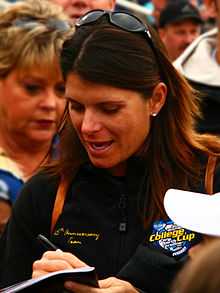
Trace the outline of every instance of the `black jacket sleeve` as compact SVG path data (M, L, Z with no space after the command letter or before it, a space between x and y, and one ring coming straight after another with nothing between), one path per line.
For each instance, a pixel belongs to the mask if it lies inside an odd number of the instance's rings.
M158 292L162 293L169 292L169 288L172 281L176 274L185 262L186 258L185 257L181 259L177 260L173 257L168 256L160 251L143 244L140 244L136 251L134 255L130 260L121 270L118 275L118 277L124 280L128 281L141 290L140 292L153 293Z

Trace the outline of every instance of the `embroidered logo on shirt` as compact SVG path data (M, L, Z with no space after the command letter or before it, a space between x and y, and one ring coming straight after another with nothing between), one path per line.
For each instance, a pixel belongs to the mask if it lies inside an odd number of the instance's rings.
M89 239L95 240L95 241L99 240L100 236L100 234L99 233L87 232L82 232L70 231L69 229L61 228L57 228L53 234L55 236L64 237L69 245L79 245L83 244L83 242Z
M149 243L155 247L155 248L164 249L168 252L173 256L179 256L181 255L189 249L192 245L192 241L195 240L196 234L177 225L171 220L166 220L168 221L159 220L161 221L156 221L153 225L152 232L148 239Z

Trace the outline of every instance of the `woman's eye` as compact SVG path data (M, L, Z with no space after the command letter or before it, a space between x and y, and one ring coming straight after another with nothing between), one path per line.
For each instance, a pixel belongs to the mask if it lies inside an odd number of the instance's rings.
M83 112L84 110L84 109L83 105L80 104L75 102L69 101L69 106L70 110L72 110L78 112Z
M103 112L111 114L117 113L119 111L119 107L117 106L107 106L103 107Z
M36 94L41 90L41 86L37 84L26 83L25 85L24 83L24 87L27 92L31 94Z
M65 93L65 85L63 84L58 84L57 86L56 84L55 90L58 96L63 96Z

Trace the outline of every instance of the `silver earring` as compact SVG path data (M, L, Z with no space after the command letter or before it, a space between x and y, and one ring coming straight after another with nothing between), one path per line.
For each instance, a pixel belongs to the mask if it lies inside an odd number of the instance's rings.
M150 114L152 115L150 116L156 117L158 113L154 112Z

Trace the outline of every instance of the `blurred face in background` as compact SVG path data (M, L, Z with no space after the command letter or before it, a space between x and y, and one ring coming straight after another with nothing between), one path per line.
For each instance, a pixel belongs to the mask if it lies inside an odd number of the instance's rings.
M188 19L180 22L176 22L171 24L167 24L164 28L159 29L159 33L162 40L168 52L169 57L173 61L180 56L187 47L200 35L201 31L201 25L192 20Z
M198 1L196 0L190 0L189 2L193 5L197 6L198 5Z
M216 10L216 14L217 20L219 30L220 32L220 0L214 0L216 1L212 0L214 1L214 5Z
M115 4L115 0L50 0L53 2L63 7L64 10L70 18L74 21L78 18L83 15L87 12L91 10L97 9L112 10L114 9Z
M163 10L167 3L167 0L152 0L152 2L154 6L154 10L153 15L156 21L157 22L159 18L161 11Z
M218 64L220 64L220 0L203 0L204 6L203 4L203 9L201 10L201 14L204 21L208 22L211 18L212 22L213 23L215 28L217 25L218 31L218 39L216 45L217 50L216 57ZM213 21L214 19L215 21L214 23ZM211 29L213 27L212 25Z
M205 10L204 8L206 14L208 14L208 16L215 17L218 19L218 23L220 23L220 0L204 0L205 8Z
M7 137L13 137L15 141L19 140L30 141L34 143L46 143L50 142L56 132L64 110L65 104L64 100L60 98L64 95L64 85L58 63L57 61L51 70L45 70L45 66L30 68L27 70L21 70L15 69L4 78L0 79L0 120L1 130Z

